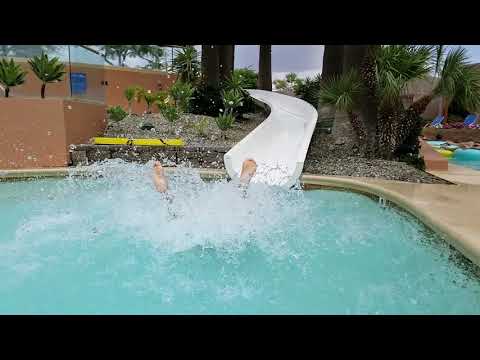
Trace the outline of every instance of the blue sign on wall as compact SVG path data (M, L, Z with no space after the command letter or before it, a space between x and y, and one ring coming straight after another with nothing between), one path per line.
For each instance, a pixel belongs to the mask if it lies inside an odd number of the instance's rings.
M87 83L86 74L84 73L71 73L72 94L73 95L81 95L86 94L87 87Z

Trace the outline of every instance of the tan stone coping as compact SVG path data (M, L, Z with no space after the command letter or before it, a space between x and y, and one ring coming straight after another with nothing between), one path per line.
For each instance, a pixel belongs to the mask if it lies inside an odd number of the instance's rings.
M322 176L311 174L303 174L301 178L302 183L310 187L330 187L347 189L382 197L408 211L429 227L435 231L474 263L480 266L480 200L480 186L465 184L456 185L436 184L424 184L365 178ZM19 170L0 170L0 179L17 179L37 177L51 177L66 176L72 172L80 175L88 171L88 167L62 168ZM197 169L203 178L221 178L226 176L225 170ZM176 168L166 168L166 172L173 172Z

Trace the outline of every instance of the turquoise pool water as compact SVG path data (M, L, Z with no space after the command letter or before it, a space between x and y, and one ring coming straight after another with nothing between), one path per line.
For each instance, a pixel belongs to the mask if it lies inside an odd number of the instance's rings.
M449 159L449 163L450 162L454 164L462 166L469 167L476 170L480 170L480 160L474 160L456 159L453 155L453 157Z
M480 314L480 283L477 269L412 217L394 208L382 208L377 201L356 193L329 190L289 191L253 184L245 199L232 184L224 181L205 183L194 171L183 169L170 176L172 203L153 191L148 166L125 164L119 161L97 166L94 173L99 177L55 179L0 183L0 313L45 314L437 314Z

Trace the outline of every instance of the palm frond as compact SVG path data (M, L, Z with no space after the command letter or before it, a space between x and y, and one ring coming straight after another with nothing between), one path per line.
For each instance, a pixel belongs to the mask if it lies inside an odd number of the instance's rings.
M387 45L379 48L376 54L377 95L382 106L398 103L402 94L411 80L424 78L432 69L431 61L433 46L401 45Z
M0 60L0 83L7 87L11 87L23 84L24 83L27 72L22 69L19 65L14 63L13 58L8 61L5 59Z
M36 76L44 83L49 83L53 82L60 81L65 74L65 64L61 63L58 57L54 57L50 59L47 54L43 53L39 56L35 56L31 59L27 60Z
M440 69L443 67L443 63L446 51L446 46L444 45L437 45L435 46L434 69L435 75L439 74Z
M328 105L333 106L339 110L344 111L351 111L358 103L358 98L364 90L359 74L354 68L347 73L324 80L321 85L318 95L319 102L324 105Z
M450 51L446 56L440 74L440 79L434 91L435 94L442 96L448 99L453 99L457 91L458 86L460 85L465 75L466 69L469 64L466 49L461 47L458 47Z

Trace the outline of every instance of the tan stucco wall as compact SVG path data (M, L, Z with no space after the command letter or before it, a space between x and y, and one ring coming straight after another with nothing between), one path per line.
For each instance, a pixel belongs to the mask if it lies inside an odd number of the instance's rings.
M98 65L75 63L71 63L71 71L85 73L87 80L87 94L80 96L75 96L75 98L87 99L105 102L107 106L113 106L120 105L127 111L128 104L123 94L125 89L130 86L135 85L141 86L147 90L155 91L168 89L174 82L176 77L161 71L117 67ZM21 58L13 58L27 73L26 80L24 84L11 88L10 95L12 97L24 96L33 97L40 97L41 82L30 69L27 59ZM67 73L61 82L47 84L46 89L46 97L70 97L70 83L68 73L69 69L68 64L66 69ZM147 109L144 100L140 103L134 103L133 107L133 111L137 113L141 113ZM157 111L155 105L152 110Z
M0 98L0 169L11 169L53 167L66 166L69 162L68 144L87 141L91 137L102 133L105 127L105 107L103 103L70 100L59 98Z
M120 68L105 68L105 79L108 83L106 95L106 102L108 106L121 105L126 111L128 107L128 103L124 95L124 91L127 87L136 85L142 87L146 90L150 90L154 92L168 89L175 81L176 77L162 72L142 71ZM143 113L146 109L146 105L144 101L137 103L135 100L132 107L133 113ZM152 111L157 112L158 111L156 106L152 106Z

